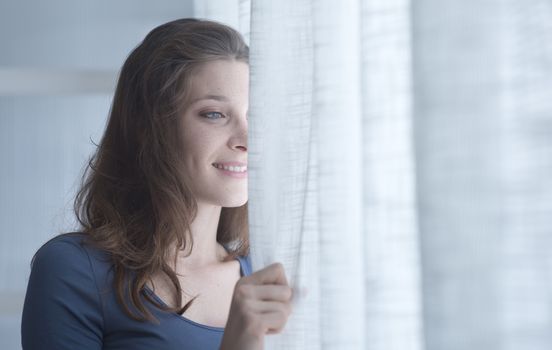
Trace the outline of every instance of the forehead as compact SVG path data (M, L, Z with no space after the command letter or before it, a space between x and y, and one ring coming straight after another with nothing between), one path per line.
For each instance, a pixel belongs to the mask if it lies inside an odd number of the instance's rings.
M249 85L249 67L247 63L233 60L217 60L204 63L197 68L192 76L190 96L192 101L196 100L206 95L223 95L231 98L247 97Z

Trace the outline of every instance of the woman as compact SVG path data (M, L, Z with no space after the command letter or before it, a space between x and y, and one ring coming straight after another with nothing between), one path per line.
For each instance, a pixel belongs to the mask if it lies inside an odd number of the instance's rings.
M120 74L107 127L97 151L90 163L75 202L77 217L82 226L81 232L61 235L46 243L34 256L22 317L22 342L25 349L262 349L264 335L281 331L290 313L292 291L288 284L281 264L273 264L253 274L248 256L247 208L247 121L248 95L248 48L235 30L215 22L192 19L181 19L163 25L151 31L125 62Z

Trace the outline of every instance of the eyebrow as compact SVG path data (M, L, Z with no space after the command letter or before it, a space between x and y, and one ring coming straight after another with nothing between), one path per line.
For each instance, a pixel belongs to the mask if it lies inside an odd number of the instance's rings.
M202 100L213 100L227 102L230 100L225 96L221 95L215 95L209 94L195 99L191 101L190 105L194 104Z

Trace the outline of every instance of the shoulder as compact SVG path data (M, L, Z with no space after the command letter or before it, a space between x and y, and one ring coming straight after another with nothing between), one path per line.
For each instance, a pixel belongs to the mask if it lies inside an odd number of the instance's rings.
M82 249L82 246L86 237L84 233L76 232L72 232L58 235L52 238L42 245L37 252L37 254L47 254L53 251L59 252L62 247L66 249L72 250L74 249L78 250Z
M58 265L62 266L68 263L82 263L87 262L87 255L83 246L84 234L78 233L69 233L56 236L42 245L35 254L32 261L33 268L37 267L37 265L42 265L46 264L51 265Z
M87 235L77 232L73 232L59 235L51 239L42 245L35 254L32 261L33 269L37 263L70 268L65 264L75 265L79 266L83 264L90 265L92 260L97 260L103 255L101 251L92 247L86 243Z
M111 264L109 257L106 253L87 244L87 236L82 233L69 233L58 235L42 245L35 254L31 263L31 275L36 280L40 280L45 284L65 283L72 285L77 285L86 281L96 287L98 279L104 280Z
M250 255L245 255L247 256L238 256L238 259L240 263L243 277L244 276L248 276L252 274L252 265Z
M36 253L32 261L32 266L26 293L22 316L22 339L25 348L34 349L65 349L70 344L88 344L79 348L92 348L90 344L97 344L101 343L104 313L93 265L89 254L83 243L85 236L81 234L66 234L57 236L44 244Z
M234 241L230 243L220 243L224 248L228 254L232 254L238 260L240 264L241 276L247 276L252 274L252 265L250 256L248 248L245 254L239 255L239 249L236 248Z

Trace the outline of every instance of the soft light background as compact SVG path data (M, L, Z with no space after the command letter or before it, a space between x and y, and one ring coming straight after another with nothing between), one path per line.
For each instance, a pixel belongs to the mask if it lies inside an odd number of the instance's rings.
M292 284L308 292L298 302L284 334L269 337L268 349L322 349L535 350L552 348L552 2L548 0L427 0L263 1L234 0L77 2L55 1L0 2L0 225L0 349L19 349L19 320L31 255L47 238L72 226L71 200L86 158L103 130L116 73L131 48L153 27L176 17L194 16L219 20L240 29L251 45L250 170L250 220L255 268L282 260Z
M20 319L32 255L47 240L56 234L73 229L72 201L84 166L94 148L92 143L100 140L109 110L117 73L131 49L155 26L176 18L193 16L193 2L176 0L156 2L142 0L92 1L47 0L0 1L0 350L20 349Z

